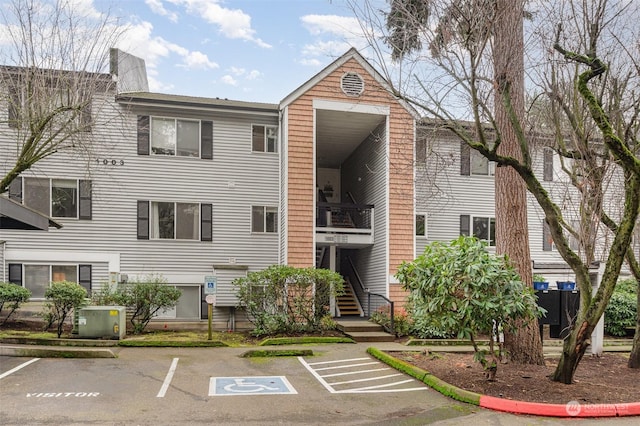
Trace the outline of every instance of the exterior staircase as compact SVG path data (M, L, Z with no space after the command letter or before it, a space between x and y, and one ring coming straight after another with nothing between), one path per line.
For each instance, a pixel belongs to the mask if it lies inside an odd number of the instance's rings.
M345 281L344 290L344 294L336 297L336 302L339 314L340 317L349 316L356 316L360 317L364 315L359 305L348 278Z
M349 318L336 318L338 329L357 342L392 342L395 340L395 336L384 331L382 326L361 318L356 318L353 317Z

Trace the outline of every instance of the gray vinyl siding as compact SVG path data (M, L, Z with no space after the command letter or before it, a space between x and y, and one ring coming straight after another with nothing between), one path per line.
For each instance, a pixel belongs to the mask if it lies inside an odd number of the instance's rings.
M369 288L371 292L387 295L387 271L388 259L386 242L387 238L387 219L386 215L387 205L386 196L387 174L386 142L387 140L385 123L377 128L369 138L362 142L344 163L341 170L341 178L343 194L342 200L347 198L343 195L347 192L352 192L358 204L374 204L374 245L370 247L351 251L354 263L365 287Z
M229 269L222 267L214 267L214 273L217 278L217 287L216 306L223 307L233 307L238 306L238 300L236 296L235 286L231 283L237 278L247 277L247 269Z
M435 241L447 241L457 238L460 234L460 215L469 215L473 217L495 217L495 199L494 180L493 176L461 175L460 148L459 139L439 131L425 132L431 152L427 157L427 167L416 167L416 213L423 213L427 215L427 238L416 238L416 254L421 254L428 243Z
M226 264L233 258L237 263L247 265L250 270L260 270L278 262L278 234L251 234L251 205L279 206L279 155L269 153L252 153L251 148L251 124L278 125L277 110L271 115L233 114L191 110L187 112L165 108L135 108L130 110L114 104L112 99L102 108L94 108L94 113L100 112L102 126L97 126L91 135L95 142L91 152L74 155L59 153L38 163L26 176L92 180L92 220L56 219L64 228L44 232L2 231L8 253L35 250L57 256L64 252L71 256L75 253L107 258L112 255L119 259L119 271L133 276L152 274L166 274L171 284L203 284L205 276L213 274L213 264ZM199 119L213 121L213 159L147 155L137 155L137 115L157 115L167 117ZM137 200L198 203L210 203L213 207L213 241L185 240L137 240ZM0 133L0 151L12 155L16 151L8 130ZM91 273L94 284L108 281L108 267L96 267ZM0 163L0 173L6 172L13 159ZM107 159L109 164L105 166L97 159ZM7 263L18 259L6 258Z

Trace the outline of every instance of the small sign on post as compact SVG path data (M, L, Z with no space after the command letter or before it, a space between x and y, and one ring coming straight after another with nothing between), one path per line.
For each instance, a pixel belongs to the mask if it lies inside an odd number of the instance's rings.
M212 340L212 324L213 306L216 300L217 282L217 278L214 276L205 276L204 288L205 300L208 306L208 340Z
M213 276L207 276L205 277L204 290L204 294L207 295L215 295L217 290L217 277Z

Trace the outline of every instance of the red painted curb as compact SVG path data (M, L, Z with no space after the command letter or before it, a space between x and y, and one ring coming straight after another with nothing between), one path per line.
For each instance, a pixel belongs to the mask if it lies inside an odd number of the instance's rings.
M551 404L528 402L512 400L484 395L480 397L479 406L485 408L501 411L519 414L524 414L553 417L574 417L581 418L604 417L631 416L640 415L640 403L598 404L581 404L576 401L572 401L566 404Z

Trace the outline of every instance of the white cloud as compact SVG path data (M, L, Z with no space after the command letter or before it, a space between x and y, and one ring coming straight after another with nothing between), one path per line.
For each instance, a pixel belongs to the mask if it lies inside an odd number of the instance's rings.
M262 74L260 71L256 70L247 71L246 69L232 66L229 70L231 74L232 74L237 77L241 77L245 79L246 80L255 80L262 76Z
M217 26L220 32L224 37L232 39L239 39L253 42L259 46L265 48L271 48L271 45L256 37L255 31L251 26L251 16L239 9L231 9L220 6L220 0L170 0L172 3L185 6L188 13L201 18L208 22Z
M315 35L330 34L342 37L348 39L361 36L360 25L358 19L354 17L349 17L333 15L306 15L300 18L304 27L308 30L311 35Z
M208 57L204 53L197 51L193 51L195 52L190 52L184 56L183 64L179 66L189 69L205 69L203 70L211 69L215 69L219 67L217 63L210 61Z
M238 84L238 82L233 76L229 75L224 75L221 79L222 82L229 85L233 86L237 86Z
M303 58L298 61L300 64L315 67L319 66L326 62L327 57L334 58L344 54L349 48L354 47L361 50L368 46L367 38L365 36L357 18L351 17L332 15L304 15L300 19L304 28L315 38L313 42L305 45L301 52Z
M164 6L161 0L145 0L145 2L152 12L158 15L167 17L170 21L174 22L178 22L178 15L174 12L168 11Z

